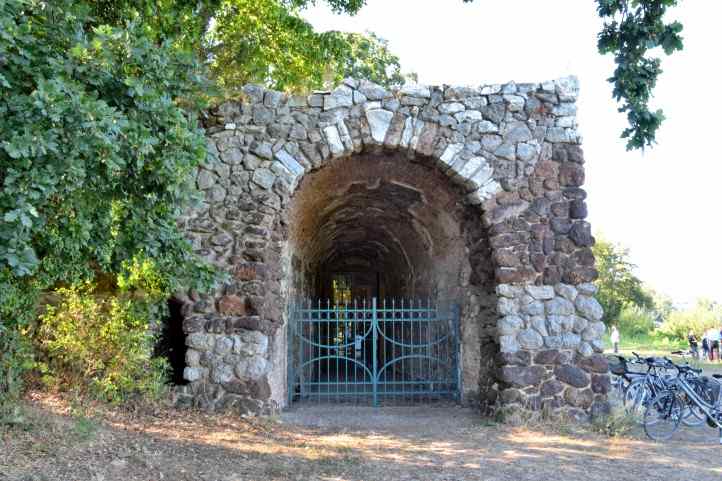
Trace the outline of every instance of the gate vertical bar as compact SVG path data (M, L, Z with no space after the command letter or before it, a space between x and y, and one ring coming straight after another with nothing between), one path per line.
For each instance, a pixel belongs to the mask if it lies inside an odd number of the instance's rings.
M378 368L377 353L378 331L377 299L376 297L372 297L372 348L373 382L372 389L373 387L373 406L379 406L378 397Z
M299 395L299 400L304 400L306 393L306 385L307 381L306 368L304 365L306 357L306 347L302 337L305 335L306 325L309 329L313 326L309 323L304 323L305 313L304 309L308 307L306 298L301 298L296 304L296 318L294 330L294 333L296 345L298 359Z

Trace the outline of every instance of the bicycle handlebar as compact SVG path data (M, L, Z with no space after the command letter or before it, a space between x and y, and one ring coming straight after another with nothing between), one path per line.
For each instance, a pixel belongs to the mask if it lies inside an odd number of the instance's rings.
M687 364L685 365L678 365L666 356L662 357L650 357L642 358L637 352L632 352L636 359L630 359L628 360L622 356L615 356L625 362L630 362L642 364L647 364L650 369L654 367L667 368L667 369L672 368L676 369L678 373L687 372L692 372L698 374L702 374L702 369L692 367Z
M687 365L678 365L668 358L664 356L664 360L666 361L667 366L677 369L678 373L687 372L693 372L698 374L702 373L702 369L697 368Z

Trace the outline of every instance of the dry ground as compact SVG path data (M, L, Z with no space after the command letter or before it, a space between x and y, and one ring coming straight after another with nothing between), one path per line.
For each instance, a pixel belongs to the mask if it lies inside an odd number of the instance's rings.
M0 430L0 481L45 481L66 480L121 481L357 480L495 480L516 481L575 480L694 481L722 479L722 449L712 429L699 428L678 433L671 443L658 444L649 441L638 432L624 438L609 438L567 426L512 427L485 422L468 409L447 406L379 408L344 406L299 407L283 414L279 419L249 419L166 409L133 413L99 407L79 409L58 398L36 393L28 401L28 422L22 428Z

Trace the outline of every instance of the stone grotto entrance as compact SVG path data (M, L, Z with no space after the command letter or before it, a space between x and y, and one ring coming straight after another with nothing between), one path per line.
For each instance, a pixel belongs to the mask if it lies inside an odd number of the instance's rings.
M473 356L462 362L459 311L469 288L491 300L486 310L493 311L493 270L482 228L472 228L481 210L464 204L465 191L455 187L430 158L421 156L410 161L397 152L377 152L338 159L307 175L297 188L288 211L288 243L284 257L289 263L291 308L289 312L289 402L297 400L372 402L399 400L416 401L446 398L460 400L464 364L473 365ZM479 339L476 331L471 341L462 349L477 352ZM477 266L474 274L468 253L473 251ZM478 372L479 365L469 368L470 374Z
M197 171L196 182L206 199L179 218L195 251L229 275L212 294L178 293L186 347L183 377L189 384L177 388L178 402L208 409L231 409L246 413L269 413L313 393L320 400L341 387L354 396L382 403L385 394L414 389L420 399L449 396L488 412L527 417L544 414L582 417L608 409L609 376L601 339L605 329L593 282L597 275L591 250L593 242L585 201L583 156L575 120L578 85L574 77L545 82L471 87L410 85L391 91L367 81L348 79L332 91L294 97L248 84L241 99L225 102L206 113L205 123L212 159ZM390 382L382 388L379 375Z

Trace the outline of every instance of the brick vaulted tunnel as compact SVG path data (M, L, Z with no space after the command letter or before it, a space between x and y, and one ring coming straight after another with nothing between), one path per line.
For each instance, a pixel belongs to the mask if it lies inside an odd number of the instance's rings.
M333 91L293 97L247 85L244 100L227 102L208 112L206 127L214 159L198 171L197 183L207 199L180 219L196 251L231 275L213 294L179 293L187 350L183 377L189 383L177 389L179 403L208 408L263 413L283 407L289 402L288 379L296 361L288 348L292 301L300 298L327 299L334 304L349 298L426 298L460 303L459 358L463 402L511 417L561 414L582 417L606 410L609 379L600 341L604 330L592 280L596 277L586 214L583 159L575 124L576 79L568 78L536 84L485 85L478 87L429 87L411 84L392 92L366 81L347 80Z
M359 283L351 283L353 297L433 297L456 298L464 281L461 277L462 268L468 263L462 229L464 214L471 216L479 209L465 209L459 193L452 190L447 178L432 166L410 161L397 154L358 155L333 162L304 179L293 200L289 218L289 246L295 258L294 262L305 274L295 281L295 289L311 297L328 297L332 295L328 277L337 272L356 272L361 278Z

